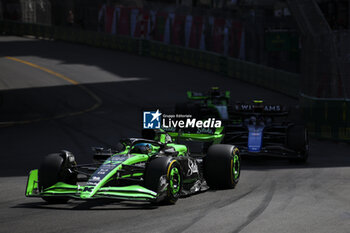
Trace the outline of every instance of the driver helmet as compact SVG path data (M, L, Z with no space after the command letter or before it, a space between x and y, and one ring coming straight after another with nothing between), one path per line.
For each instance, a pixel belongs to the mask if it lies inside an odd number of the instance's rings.
M263 101L261 100L254 100L253 103L254 101L254 105L253 107L255 112L263 112L264 106Z
M152 144L148 143L138 143L134 145L131 151L131 152L136 153L147 154L151 153L153 148Z
M257 119L255 116L251 116L249 120L249 124L252 125L256 125Z
M220 95L220 91L218 87L213 87L212 86L211 91L210 93L212 97L219 97Z

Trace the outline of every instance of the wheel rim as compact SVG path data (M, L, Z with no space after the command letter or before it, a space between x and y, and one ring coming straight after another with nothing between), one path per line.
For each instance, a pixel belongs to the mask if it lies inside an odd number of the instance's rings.
M236 154L235 153L233 160L232 171L235 182L239 177L240 175L240 165L239 156Z
M180 189L181 176L180 175L178 168L174 167L173 167L170 172L169 182L171 193L174 195L178 193Z

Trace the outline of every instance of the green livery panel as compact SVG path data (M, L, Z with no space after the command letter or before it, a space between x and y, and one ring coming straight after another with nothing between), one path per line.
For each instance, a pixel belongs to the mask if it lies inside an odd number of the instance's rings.
M36 169L31 171L28 177L26 191L25 195L28 197L29 196L33 196L35 190L38 190L38 169Z

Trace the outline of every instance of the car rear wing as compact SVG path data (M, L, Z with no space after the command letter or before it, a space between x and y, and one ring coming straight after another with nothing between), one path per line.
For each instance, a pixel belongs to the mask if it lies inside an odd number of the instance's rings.
M191 100L205 100L209 98L210 97L204 94L204 93L189 91L187 91L187 98Z
M224 137L223 131L224 127L219 127L221 128L207 129L196 129L196 128L176 130L166 132L171 136L172 140L179 144L181 144L186 145L189 149L191 153L201 154L205 153L209 146L213 144L216 144L221 143Z
M222 126L217 128L213 127L208 127L196 128L198 127L191 128L193 127L185 128L178 128L180 127L174 128L163 128L163 130L173 138L178 136L185 137L193 137L193 139L198 139L198 140L202 139L205 140L215 138L223 134L223 131L224 127Z
M219 91L216 89L214 89L214 91L217 90L214 94L213 90L213 88L211 92L203 93L201 92L187 91L187 98L191 100L205 100L210 99L214 97L215 98L230 99L230 91Z
M267 105L259 103L249 104L241 103L237 103L232 106L230 106L228 110L230 116L275 116L279 117L286 116L290 113L289 112L285 106L281 105Z

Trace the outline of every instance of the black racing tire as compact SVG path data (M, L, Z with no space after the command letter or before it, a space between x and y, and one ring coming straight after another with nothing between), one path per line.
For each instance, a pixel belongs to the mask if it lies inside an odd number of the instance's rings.
M206 181L210 188L214 189L218 189L222 188L225 189L229 189L233 188L238 184L240 176L241 168L241 158L239 154L239 150L235 146L226 144L216 144L209 147L207 154L204 158L204 176Z
M75 180L74 180L70 177L65 177L63 171L65 168L64 162L64 158L58 153L54 153L56 154L50 154L45 157L39 169L38 177L40 190L43 190L55 184L60 181L72 184L76 182ZM62 204L68 202L69 198L63 197L43 197L41 198L49 203L56 204Z
M168 185L168 190L167 188L166 194L163 200L161 200L160 204L175 204L180 196L182 189L183 179L182 170L179 162L174 159L170 157L159 157L149 162L146 168L144 176L144 181L145 187L149 189L158 193L159 191L159 183L161 176L166 176L166 180ZM172 176L172 172L176 170L177 172L176 177ZM172 184L173 181L173 186Z
M293 125L288 128L287 133L287 147L294 150L298 153L299 157L288 159L293 163L306 163L308 158L309 150L309 142L307 129L302 125Z

